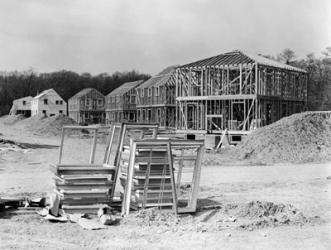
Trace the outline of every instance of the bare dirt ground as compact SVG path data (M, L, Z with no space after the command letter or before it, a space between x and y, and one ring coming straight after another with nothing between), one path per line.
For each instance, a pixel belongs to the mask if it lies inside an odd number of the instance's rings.
M142 214L134 215L107 229L96 231L86 231L74 223L51 223L36 214L0 215L0 249L331 249L331 162L302 164L277 164L269 166L239 165L223 165L221 156L218 165L216 155L205 154L205 158L213 157L213 165L203 165L199 202L200 211L193 215L184 216L178 219L170 215L163 217L158 214L156 219ZM60 138L55 136L38 136L26 132L23 128L2 124L0 119L0 138L35 144L26 149L0 150L0 196L17 196L40 197L52 192L53 186L52 174L49 170L49 164L57 161ZM79 139L74 137L69 139L64 158L73 162L83 162L88 160L89 155L88 150L91 143L89 139ZM97 160L101 162L104 144L100 144L98 149Z

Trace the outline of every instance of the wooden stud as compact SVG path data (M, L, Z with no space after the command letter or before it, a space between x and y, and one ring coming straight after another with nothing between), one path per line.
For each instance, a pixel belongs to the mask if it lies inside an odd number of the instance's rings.
M92 164L94 163L96 149L97 139L97 134L98 136L97 130L94 130L94 134L92 147L90 157L89 163Z

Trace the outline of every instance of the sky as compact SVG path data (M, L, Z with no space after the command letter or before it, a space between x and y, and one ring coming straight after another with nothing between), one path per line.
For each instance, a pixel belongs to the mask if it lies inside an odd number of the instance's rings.
M286 48L290 48L295 51L298 58L303 58L311 51L320 57L320 52L331 45L331 0L185 0L0 0L0 71L26 70L32 69L38 72L50 72L60 70L71 70L79 73L88 72L94 75L105 72L110 73L135 69L142 73L155 74L168 66L183 64L237 49L257 54L276 55Z

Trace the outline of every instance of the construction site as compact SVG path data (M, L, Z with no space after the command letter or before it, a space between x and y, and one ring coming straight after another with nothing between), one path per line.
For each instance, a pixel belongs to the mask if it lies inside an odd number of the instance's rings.
M230 134L225 133L220 142L207 147L210 134L193 139L187 138L190 133L177 133L153 123L123 123L113 122L107 125L80 126L72 118L62 115L50 116L38 115L27 118L22 114L1 117L0 157L0 194L1 248L54 249L110 249L140 249L171 248L217 249L220 244L230 249L240 247L243 242L259 241L259 246L267 249L291 248L298 244L300 250L303 244L310 246L318 244L311 237L318 228L319 248L329 245L330 213L331 112L302 112L281 119L269 125L249 131L241 142L231 143ZM300 230L299 243L290 238ZM285 240L279 244L279 238Z
M310 0L294 1L221 1L203 0L133 1L40 1L28 0L18 5L17 1L0 1L0 249L74 249L225 249L318 250L331 249L331 52L329 32L320 32L331 26L330 13L324 13L331 5L327 0L322 0L317 4Z

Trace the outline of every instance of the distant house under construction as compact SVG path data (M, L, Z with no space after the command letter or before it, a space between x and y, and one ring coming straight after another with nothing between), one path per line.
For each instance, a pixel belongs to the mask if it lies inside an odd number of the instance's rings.
M106 117L107 123L112 122L137 122L136 97L136 92L135 88L141 84L144 80L138 80L140 81L128 82L123 84L119 87L114 90L106 96Z
M233 51L184 65L178 68L176 72L176 95L177 105L176 112L177 120L176 127L178 132L182 131L196 133L221 133L227 129L230 133L239 135L246 134L250 130L273 123L280 118L306 110L307 88L307 75L304 70L259 56L251 55L238 51Z
M69 110L69 116L73 119L78 123L84 125L104 123L105 121L105 99L104 95L97 90L93 88L87 88L82 90L73 96L68 100Z
M138 122L145 123L158 123L160 127L175 128L176 113L175 94L175 88L176 84L175 79L175 72L176 66L172 66L165 69L158 74L154 76L136 88L137 92L137 112Z
M20 114L25 116L26 117L30 117L31 115L31 102L33 98L32 96L28 96L18 99L14 100L13 103L12 107L9 114L12 115L16 115Z

